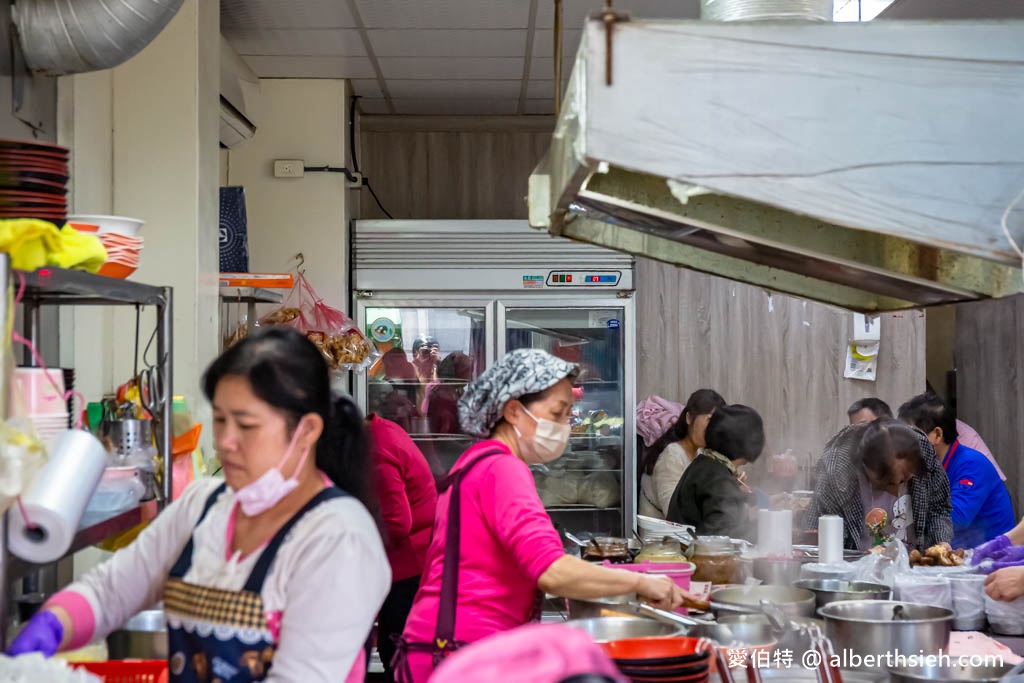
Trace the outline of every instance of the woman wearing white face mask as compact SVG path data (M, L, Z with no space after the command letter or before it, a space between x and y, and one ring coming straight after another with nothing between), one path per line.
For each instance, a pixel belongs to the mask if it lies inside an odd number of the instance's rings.
M212 364L204 377L203 390L213 405L215 439L225 478L197 480L125 549L56 596L29 623L12 645L11 654L38 652L50 657L59 649L73 649L105 637L139 611L163 601L168 623L170 683L254 683L333 683L364 680L363 646L390 585L390 570L379 532L366 507L368 452L362 417L349 399L331 400L327 366L317 348L295 329L272 327L258 332L230 349Z
M412 683L426 682L437 663L461 645L522 625L539 616L540 598L545 594L585 599L634 594L665 610L681 606L685 593L669 580L623 570L602 568L565 554L559 537L539 498L527 464L550 462L563 454L569 437L569 418L573 403L572 382L579 369L541 350L520 350L508 354L468 387L459 403L460 424L466 433L486 439L467 450L456 463L442 489L423 578L399 646L394 665L397 680Z

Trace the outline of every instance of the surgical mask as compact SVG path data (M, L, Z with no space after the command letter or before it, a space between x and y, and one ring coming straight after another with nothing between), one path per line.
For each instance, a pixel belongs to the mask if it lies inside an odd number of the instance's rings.
M518 438L520 453L524 461L528 464L540 464L549 462L558 458L564 453L570 436L570 426L542 418L538 418L524 407L524 412L532 418L537 424L534 435L528 438L523 436L518 429L514 427Z
M241 488L235 492L235 497L246 516L255 516L272 508L297 487L299 482L296 476L301 469L309 454L308 448L295 468L295 473L291 478L286 480L281 472L281 468L291 455L297 442L300 432L301 420L289 445L279 463L268 470L255 481Z

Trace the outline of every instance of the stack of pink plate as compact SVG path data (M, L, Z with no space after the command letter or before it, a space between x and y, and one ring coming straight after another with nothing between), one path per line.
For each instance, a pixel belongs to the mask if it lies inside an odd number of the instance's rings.
M15 381L12 385L12 393L16 388L21 397L11 396L16 402L19 397L22 403L13 402L12 405L22 405L44 446L49 448L60 434L68 429L70 416L68 410L68 405L64 397L65 388L64 373L62 369L23 368L15 368Z
M66 148L34 141L0 140L0 219L36 218L48 221L60 226L64 224L67 211L66 190L69 152Z
M108 260L99 271L99 275L123 279L135 272L139 265L140 253L143 247L143 239L139 234L144 222L138 219L116 216L88 215L69 216L72 226L83 232L95 232L108 253Z
M114 233L104 233L98 235L106 250L108 255L107 261L98 272L101 275L123 279L135 272L139 265L140 253L143 247L143 237L128 237Z

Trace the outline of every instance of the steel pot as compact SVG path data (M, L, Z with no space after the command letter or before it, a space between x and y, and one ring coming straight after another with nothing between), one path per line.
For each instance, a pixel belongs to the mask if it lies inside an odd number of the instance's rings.
M866 582L816 579L806 579L793 583L794 587L803 588L809 590L815 594L817 607L820 608L833 602L855 600L890 600L892 596L892 590L885 585Z
M827 624L825 631L837 652L843 651L863 657L870 656L873 660L862 662L856 668L879 671L886 670L886 656L932 654L946 650L952 627L953 611L945 608L886 600L854 600L834 602L817 610Z
M778 586L746 586L715 591L712 595L711 606L717 617L720 613L743 611L753 613L761 612L761 601L766 600L778 606L787 617L814 617L816 602L814 593L806 589Z
M944 682L970 681L985 683L996 683L1013 668L1013 665L991 666L958 666L955 659L947 666L940 666L938 661L934 666L915 666L895 667L889 669L890 680L894 683L918 683L923 681Z
M647 605L642 604L637 606L638 613L666 623L674 624L683 629L687 637L706 638L714 641L720 645L732 649L754 646L769 649L775 645L776 638L772 628L766 621L738 621L727 624L695 619L658 609Z
M113 660L129 659L168 660L168 637L164 612L158 609L142 611L127 621L123 628L110 634L107 639L109 658Z
M752 563L753 567L753 576L762 582L762 585L781 586L792 586L800 577L802 563L800 559L770 558L755 558Z
M639 617L606 617L571 620L564 624L568 626L586 632L595 642L602 643L614 640L646 637L669 636L680 634L683 630L681 626Z

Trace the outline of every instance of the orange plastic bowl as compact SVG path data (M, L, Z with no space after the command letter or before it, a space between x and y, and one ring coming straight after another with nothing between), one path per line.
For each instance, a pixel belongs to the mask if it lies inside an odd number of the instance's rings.
M68 224L74 229L79 232L86 233L98 233L99 229L99 225L84 223L69 222Z
M135 267L128 266L115 262L107 262L98 270L98 275L119 279L125 279L134 273L138 269Z

